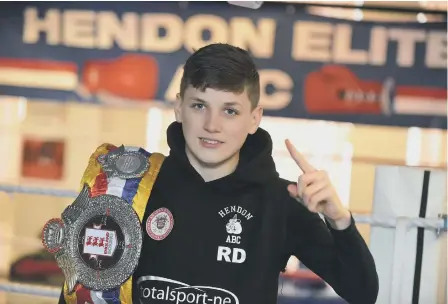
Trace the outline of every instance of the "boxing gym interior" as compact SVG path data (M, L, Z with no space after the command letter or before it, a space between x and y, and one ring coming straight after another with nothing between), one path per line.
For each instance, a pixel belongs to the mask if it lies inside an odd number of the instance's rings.
M337 1L107 2L0 2L0 244L0 304L57 304L65 277L53 254L42 245L42 229L49 219L58 218L79 194L80 181L91 154L102 143L140 147L167 155L166 128L175 120L173 111L185 61L194 50L213 42L226 42L249 50L259 70L261 87L260 100L265 114L260 126L269 132L273 141L273 157L280 177L293 181L297 180L298 171L283 142L288 137L314 167L327 171L343 203L350 211L375 260L379 281L378 304L441 304L447 302L447 9L446 1ZM346 304L329 285L296 258L291 257L284 273L279 274L278 304Z

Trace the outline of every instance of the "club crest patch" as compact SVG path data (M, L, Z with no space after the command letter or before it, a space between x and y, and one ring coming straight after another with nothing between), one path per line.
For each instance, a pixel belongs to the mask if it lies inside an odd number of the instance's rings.
M150 215L147 220L146 225L146 231L151 238L158 241L165 239L170 233L174 225L174 219L172 213L166 208L159 208Z

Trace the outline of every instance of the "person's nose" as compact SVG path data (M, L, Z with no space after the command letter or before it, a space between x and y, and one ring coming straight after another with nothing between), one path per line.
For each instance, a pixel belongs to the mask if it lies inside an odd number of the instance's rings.
M219 114L219 112L210 110L206 112L204 124L204 129L210 133L219 133L222 129L222 125L221 118Z

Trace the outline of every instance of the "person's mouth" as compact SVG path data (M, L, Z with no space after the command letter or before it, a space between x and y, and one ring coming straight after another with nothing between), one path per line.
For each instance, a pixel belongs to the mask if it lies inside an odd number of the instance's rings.
M222 141L214 140L215 139L204 138L200 138L202 141L207 143L214 144L223 143Z
M208 147L216 147L222 144L223 144L223 142L218 140L207 138L205 138L201 137L200 140L203 146Z

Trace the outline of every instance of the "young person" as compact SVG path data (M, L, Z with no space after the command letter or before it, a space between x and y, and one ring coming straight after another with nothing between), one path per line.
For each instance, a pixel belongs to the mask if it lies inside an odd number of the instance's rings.
M260 91L259 74L249 54L242 49L226 44L212 44L195 51L186 62L175 111L176 121L169 126L167 135L170 152L164 161L154 185L142 221L144 237L139 264L132 278L132 303L151 303L274 304L277 300L279 275L292 254L330 285L343 298L350 304L375 304L378 292L378 279L373 258L357 229L351 214L342 204L326 173L316 169L286 140L286 147L297 165L298 180L294 183L279 178L272 156L272 142L269 134L259 126L263 111L259 104ZM170 225L161 235L155 235L153 218L161 211ZM121 303L116 301L98 300L94 303ZM318 213L324 214L325 222L320 218ZM59 303L65 303L62 295Z

